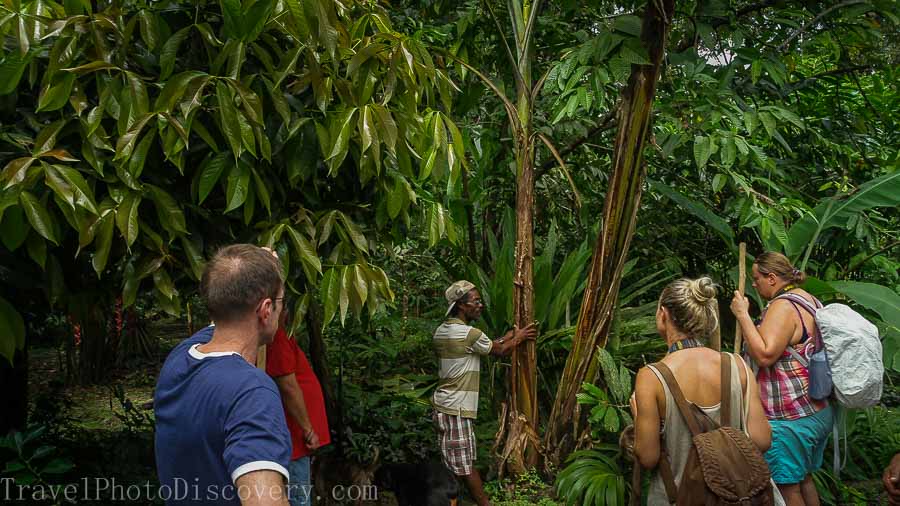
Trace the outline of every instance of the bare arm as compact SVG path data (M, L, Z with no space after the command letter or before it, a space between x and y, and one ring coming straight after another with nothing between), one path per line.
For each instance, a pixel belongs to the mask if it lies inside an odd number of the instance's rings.
M738 361L740 374L743 383L747 385L748 399L747 432L750 438L760 451L764 452L768 450L771 444L771 428L763 410L759 394L758 384L752 375L748 376L747 369L743 364L743 360L738 357Z
M509 331L501 338L493 341L490 353L493 355L502 356L508 355L520 344L525 340L534 339L537 333L536 324L532 324L522 329L515 328Z
M795 319L789 301L777 301L770 306L760 327L756 327L748 312L749 302L746 297L736 291L731 306L733 312L742 330L749 354L760 367L769 367L779 359L789 344L796 330L797 323Z
M270 470L258 470L241 475L236 481L237 490L236 495L240 497L242 506L288 506L288 502L284 484L284 477L280 473Z
M643 468L648 469L655 468L658 464L660 456L660 416L657 397L657 386L659 382L655 375L645 366L637 374L635 388L635 401L632 405L632 409L635 420L635 441L634 450L635 456Z
M308 448L314 450L320 446L319 437L315 432L310 421L302 390L299 385L294 374L289 374L273 378L280 392L288 414L296 420L302 429L304 434L304 439Z

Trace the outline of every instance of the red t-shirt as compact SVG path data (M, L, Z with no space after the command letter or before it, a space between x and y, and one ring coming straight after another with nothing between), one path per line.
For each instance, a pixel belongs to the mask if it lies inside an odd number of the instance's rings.
M284 329L280 328L276 333L273 342L267 346L266 362L266 373L273 378L293 373L302 391L309 418L313 428L322 446L330 444L330 435L321 386L305 355L294 339L288 337ZM285 407L285 413L293 447L291 461L311 454L305 443L302 429L297 421L288 412Z

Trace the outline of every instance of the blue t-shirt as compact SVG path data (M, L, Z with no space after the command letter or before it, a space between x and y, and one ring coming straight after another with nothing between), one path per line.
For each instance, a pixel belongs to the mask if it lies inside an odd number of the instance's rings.
M155 447L157 470L160 483L159 497L169 504L204 502L219 504L240 504L238 492L234 484L240 475L259 470L275 470L288 478L287 467L290 461L292 447L279 392L273 380L238 354L233 352L201 353L196 347L212 340L214 326L209 326L179 344L168 356L160 373L154 396L154 407L156 419Z

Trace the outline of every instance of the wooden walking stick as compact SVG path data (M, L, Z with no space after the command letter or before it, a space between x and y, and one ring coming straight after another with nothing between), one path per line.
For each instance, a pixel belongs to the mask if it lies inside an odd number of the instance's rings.
M746 243L741 242L739 246L739 278L738 287L740 295L744 295L746 280ZM741 353L742 341L742 330L739 322L736 322L735 338L734 343L734 353Z

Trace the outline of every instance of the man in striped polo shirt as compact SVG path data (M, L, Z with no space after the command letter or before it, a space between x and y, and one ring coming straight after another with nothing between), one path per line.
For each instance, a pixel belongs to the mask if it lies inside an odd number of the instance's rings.
M480 317L484 307L480 294L473 283L463 280L454 283L446 290L445 297L449 305L446 315L447 320L438 327L432 340L440 363L439 382L433 396L434 418L444 463L454 474L463 478L473 498L479 506L489 505L480 476L474 465L476 450L473 426L477 414L479 393L480 365L481 356L491 354L504 357L525 340L535 338L537 331L534 324L522 329L514 328L499 339L493 341L480 330L468 325Z

